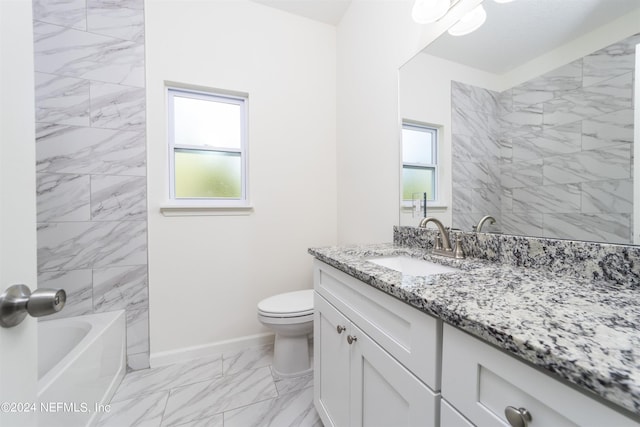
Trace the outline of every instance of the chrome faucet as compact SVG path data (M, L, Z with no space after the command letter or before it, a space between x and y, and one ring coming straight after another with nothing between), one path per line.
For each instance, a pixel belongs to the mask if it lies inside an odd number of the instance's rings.
M473 231L477 232L481 232L482 227L486 221L490 221L491 226L492 225L496 222L495 218L489 215L487 215L480 219L480 220L477 225L473 227Z
M419 224L419 228L425 228L429 222L433 222L438 229L438 233L435 239L433 251L433 254L440 255L448 257L461 259L465 257L461 244L461 237L457 235L455 251L452 247L447 229L444 226L439 220L433 217L424 217Z

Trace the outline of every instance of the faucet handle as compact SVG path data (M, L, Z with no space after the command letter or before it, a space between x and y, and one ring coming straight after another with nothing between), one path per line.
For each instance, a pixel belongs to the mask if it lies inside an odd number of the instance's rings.
M442 240L440 232L437 232L434 242L434 250L442 250L443 246L442 244Z
M462 246L462 240L460 235L457 235L456 237L454 253L454 258L459 259L464 259L465 255Z

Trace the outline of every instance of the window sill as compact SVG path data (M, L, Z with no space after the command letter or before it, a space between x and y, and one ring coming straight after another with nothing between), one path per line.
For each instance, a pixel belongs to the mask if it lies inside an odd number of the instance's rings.
M167 204L160 207L160 211L163 215L168 217L187 216L242 216L252 214L254 210L253 206L216 206L188 205L171 205Z

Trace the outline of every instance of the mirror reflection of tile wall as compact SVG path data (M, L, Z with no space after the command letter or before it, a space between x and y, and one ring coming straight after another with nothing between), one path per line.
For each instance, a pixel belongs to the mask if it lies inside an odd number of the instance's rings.
M506 233L618 243L632 243L633 181L633 89L636 44L640 43L640 34L631 37L500 93L452 81L453 227L469 231L482 215L491 214L498 220L493 230Z

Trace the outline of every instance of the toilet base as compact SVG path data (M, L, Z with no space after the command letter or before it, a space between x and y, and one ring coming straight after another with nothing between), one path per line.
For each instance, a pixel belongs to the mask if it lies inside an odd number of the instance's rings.
M308 338L306 334L299 336L286 336L276 333L275 337L274 346L273 368L274 374L280 377L291 377L302 376L311 372L313 367L311 366L310 359Z

